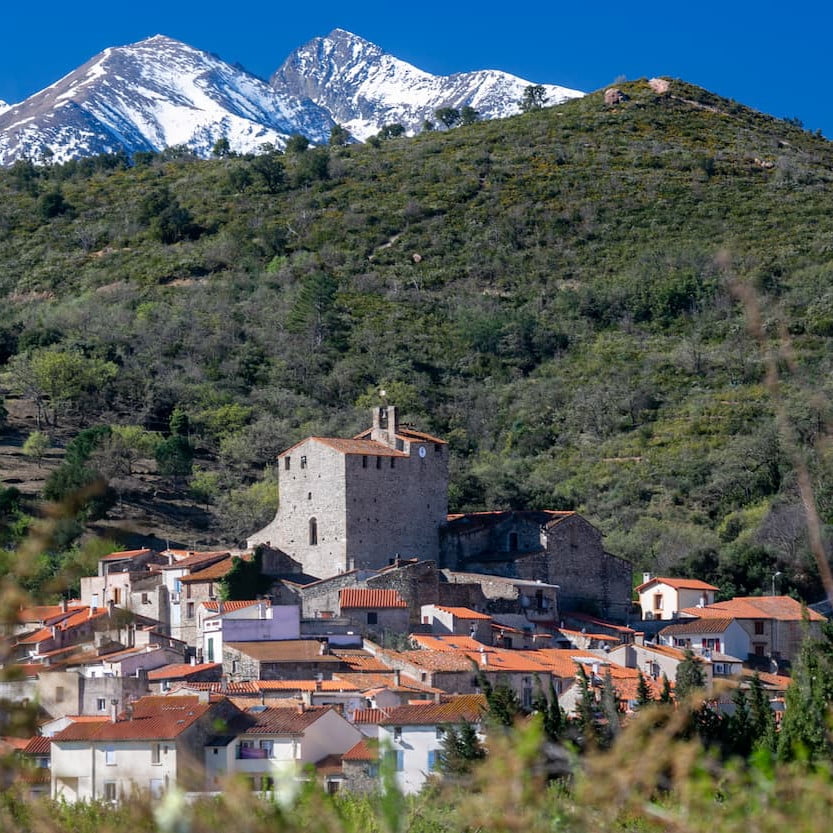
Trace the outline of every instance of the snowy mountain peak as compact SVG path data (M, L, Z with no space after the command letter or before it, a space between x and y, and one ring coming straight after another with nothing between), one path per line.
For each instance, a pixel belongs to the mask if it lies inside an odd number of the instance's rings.
M384 124L400 123L413 133L439 108L473 106L484 119L513 114L528 82L495 70L458 74L444 77L431 75L385 52L378 46L341 28L294 50L268 84L238 66L160 33L130 45L107 48L77 69L19 104L7 105L0 101L0 165L10 165L18 158L59 161L102 153L152 151L183 144L200 156L209 156L218 138L227 138L233 151L256 151L266 142L282 148L290 134L301 133L315 143L326 142L333 124L340 122L360 140L377 132ZM548 85L546 92L552 104L582 93Z
M519 112L518 104L529 82L504 72L487 70L444 76L434 76L385 52L378 46L342 29L335 29L326 36L315 38L291 54L271 79L272 87L285 95L309 99L324 108L357 138L365 139L386 124L401 123L410 133L418 131L426 120L433 120L435 111L443 107L461 108L467 105L476 109L482 118L504 117ZM583 93L554 85L544 85L549 103L556 104Z

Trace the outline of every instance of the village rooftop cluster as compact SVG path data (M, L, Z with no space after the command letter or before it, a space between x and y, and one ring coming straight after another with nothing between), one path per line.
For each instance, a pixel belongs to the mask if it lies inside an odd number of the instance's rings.
M483 737L487 686L507 685L528 710L538 691L553 691L567 714L575 712L580 695L579 668L597 693L612 682L621 714L634 711L641 677L657 699L689 651L698 659L709 687L719 678L743 686L757 673L776 712L782 711L789 668L806 633L817 634L824 617L786 596L770 595L715 602L716 587L695 578L644 576L634 595L631 564L605 551L600 531L575 512L535 510L448 515L448 449L444 441L400 424L394 407L374 408L372 427L352 439L309 437L278 456L281 500L274 522L251 537L247 551L200 552L145 549L108 554L99 560L97 574L81 579L81 599L21 610L5 636L8 673L0 684L0 697L37 703L42 717L37 736L3 741L33 765L23 775L30 793L59 799L120 801L138 792L159 796L175 785L196 794L218 792L229 776L244 776L256 791L271 793L277 777L317 778L328 791L371 791L378 786L380 755L390 755L402 791L415 792L437 773L444 735L450 727L472 724ZM254 577L265 590L253 598L237 598L242 576Z

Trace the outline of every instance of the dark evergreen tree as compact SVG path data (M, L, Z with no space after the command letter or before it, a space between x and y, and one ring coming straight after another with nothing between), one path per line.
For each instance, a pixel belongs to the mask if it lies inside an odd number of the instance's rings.
M566 717L559 703L552 677L550 677L548 696L544 691L540 678L537 674L535 680L535 689L532 704L533 712L541 714L544 732L549 740L556 741L560 739L566 727Z
M701 689L705 686L705 677L702 662L696 658L690 649L685 649L684 658L677 668L675 680L675 695L678 702L682 701L696 690Z
M519 105L522 112L543 108L547 101L546 91L543 85L529 85L524 89L524 93Z
M663 682L659 700L660 703L669 704L672 702L672 693L670 681L665 673L663 673Z
M486 699L488 711L486 717L489 723L495 726L508 728L513 726L517 717L522 713L521 705L518 697L514 690L506 684L502 678L498 678L496 684L492 685L482 670L478 670L478 683Z
M639 675L637 689L637 698L636 703L637 707L643 707L652 703L653 699L651 688L646 678L640 670Z
M464 775L470 772L476 762L486 757L486 751L478 736L474 725L469 722L465 722L459 726L451 725L445 726L439 756L439 768L443 773L453 775Z
M576 721L582 745L586 748L598 745L598 725L597 720L598 704L590 680L581 664L577 662L577 681L579 688L579 697L576 706Z

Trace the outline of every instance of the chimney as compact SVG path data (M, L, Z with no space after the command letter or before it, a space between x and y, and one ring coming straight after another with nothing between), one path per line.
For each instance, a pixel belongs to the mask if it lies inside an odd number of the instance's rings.
M60 609L62 613L64 613L68 612L68 602L66 598L65 597L61 599L60 604Z
M119 701L116 697L110 700L111 704L111 723L117 723L118 707Z
M400 687L401 683L401 671L398 669L394 669L393 676L394 687Z
M91 599L89 610L89 614L91 615L97 612L99 601L99 597L97 593L96 594L92 594Z
M484 667L488 665L488 656L485 651L485 650L482 646L480 649L480 664Z

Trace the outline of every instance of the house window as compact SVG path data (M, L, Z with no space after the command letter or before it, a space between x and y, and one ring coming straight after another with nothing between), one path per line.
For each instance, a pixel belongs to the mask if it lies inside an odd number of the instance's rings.
M306 469L307 467L307 457L303 454L300 459L300 468L302 469Z
M654 599L653 609L658 611L663 609L663 595L658 593L659 594L655 594Z
M106 711L107 706L106 702L106 698L97 698L96 703L96 707L97 711Z
M290 459L292 459L288 456L284 458L284 467L286 471L290 470Z
M151 763L155 765L161 764L161 746L158 742L151 745Z
M188 602L187 605L186 614L187 618L194 618L194 602Z
M378 613L375 611L367 611L367 625L374 625L378 624Z
M765 645L761 643L756 643L754 646L754 651L755 655L760 657L765 656Z
M377 456L376 459L376 468L381 470L382 458Z
M438 444L434 444L434 448L435 454L441 455L442 453L442 445Z
M104 784L104 800L111 803L117 801L117 783L114 781L106 781Z
M213 585L213 582L209 582L208 587L208 595L209 599L214 599L215 597Z
M440 762L440 758L439 754L437 750L428 750L428 756L427 765L428 771L435 771L439 768Z
M393 761L395 771L400 772L404 770L404 750L387 750L386 754L389 760Z
M55 700L59 703L64 701L65 697L65 690L64 686L56 686L55 693Z
M207 640L207 662L214 662L214 638L212 637Z
M713 651L720 652L721 644L719 638L704 638L702 643L704 649Z
M308 493L307 499L310 500L312 499L312 494L313 493L309 492Z
M761 620L756 620L754 623L754 635L764 635L764 622Z
M178 594L181 593L182 588L182 584L180 579L178 578L174 580L174 592Z
M192 599L192 588L191 583L187 583L186 588L186 598L190 599L191 597Z
M402 738L402 727L394 727L393 736L395 742L401 742Z
M392 457L390 459L390 468L395 468L395 466L396 458Z
M113 588L113 602L115 605L119 605L120 601L120 589L118 588Z
M318 530L316 517L309 520L309 544L313 546L318 544Z
M362 455L362 468L367 468L368 464L368 459L366 455Z
M105 765L116 765L115 754L115 750L113 746L109 746L105 748Z
M260 740L260 747L264 754L264 757L268 758L272 758L273 754L273 740Z
M150 602L149 594L147 593L142 593L142 604L149 604Z

